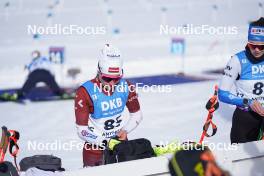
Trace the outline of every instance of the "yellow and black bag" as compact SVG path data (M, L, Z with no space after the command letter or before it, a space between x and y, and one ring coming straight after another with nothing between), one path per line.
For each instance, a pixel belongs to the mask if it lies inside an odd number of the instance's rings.
M230 175L224 171L217 165L214 157L210 150L206 147L196 144L188 148L188 150L184 150L184 149L177 151L173 156L169 163L169 169L172 176L204 176L210 174L208 175L217 176L225 176Z

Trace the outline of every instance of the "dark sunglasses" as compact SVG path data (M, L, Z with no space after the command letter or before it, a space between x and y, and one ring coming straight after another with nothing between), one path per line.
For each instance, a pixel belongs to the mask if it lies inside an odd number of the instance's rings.
M105 82L109 82L108 83L112 81L117 82L121 79L119 78L112 78L104 76L102 76L102 78Z
M253 49L259 48L257 49L262 50L264 49L264 45L257 45L249 44L249 47Z

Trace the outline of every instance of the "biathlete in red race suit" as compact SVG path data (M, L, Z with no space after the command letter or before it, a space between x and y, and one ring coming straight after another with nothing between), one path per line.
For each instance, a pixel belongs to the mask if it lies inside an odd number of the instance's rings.
M80 138L86 142L83 149L83 167L102 165L102 156L104 147L109 142L111 138L116 138L119 140L127 140L127 134L134 130L142 120L142 115L138 98L135 88L128 80L123 79L123 61L119 50L115 47L106 44L104 48L101 51L98 66L97 74L95 78L84 83L77 90L75 100L75 112L77 132ZM129 112L129 117L123 114L126 106Z

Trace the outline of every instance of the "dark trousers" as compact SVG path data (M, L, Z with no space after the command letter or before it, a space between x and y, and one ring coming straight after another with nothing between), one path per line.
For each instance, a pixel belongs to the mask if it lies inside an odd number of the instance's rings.
M59 87L55 80L54 76L48 71L43 69L37 69L35 70L29 74L27 79L22 88L18 92L19 96L25 96L31 89L35 87L37 83L42 82L43 82L49 87L50 87L53 92L58 95L62 95L62 91Z
M242 110L238 108L236 108L233 115L231 132L230 136L231 140L231 143L242 143L254 141L258 140L258 137L260 133L260 131L263 127L263 121L264 117L263 117L256 113L252 111L247 112Z

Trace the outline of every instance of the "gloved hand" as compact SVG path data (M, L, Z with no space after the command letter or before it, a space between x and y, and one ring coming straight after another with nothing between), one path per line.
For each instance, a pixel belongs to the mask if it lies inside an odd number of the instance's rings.
M122 142L116 139L111 139L107 142L109 143L107 144L109 149L112 150L113 150L113 149L115 146L116 145Z

